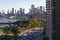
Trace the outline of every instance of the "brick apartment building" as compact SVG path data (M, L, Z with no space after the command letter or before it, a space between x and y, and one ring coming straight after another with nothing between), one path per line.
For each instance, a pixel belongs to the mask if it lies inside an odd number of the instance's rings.
M47 37L48 35L49 40L60 40L60 0L46 0L46 5L47 17L47 23L46 32Z

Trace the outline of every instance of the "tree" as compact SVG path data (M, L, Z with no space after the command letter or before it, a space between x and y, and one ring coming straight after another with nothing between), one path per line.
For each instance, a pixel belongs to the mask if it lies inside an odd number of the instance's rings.
M5 34L9 34L10 33L10 29L7 25L5 28L4 26L4 32Z
M20 30L19 32L18 27L14 27L14 25L11 29L11 33L15 34L14 35L14 36L18 36L18 33L20 33Z
M45 19L42 19L38 20L39 27L40 26L42 26L45 22L46 24L46 20Z

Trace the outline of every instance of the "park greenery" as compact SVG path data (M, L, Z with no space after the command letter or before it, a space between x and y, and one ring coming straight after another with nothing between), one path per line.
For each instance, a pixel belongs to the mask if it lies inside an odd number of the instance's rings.
M9 22L9 26L3 27L5 28L0 28L0 32L5 34L5 35L9 34L13 34L13 36L18 36L22 31L23 33L25 29L29 29L37 27L43 27L46 22L46 20L44 19L30 19L28 20L20 20L13 23L13 26L11 26L11 22Z

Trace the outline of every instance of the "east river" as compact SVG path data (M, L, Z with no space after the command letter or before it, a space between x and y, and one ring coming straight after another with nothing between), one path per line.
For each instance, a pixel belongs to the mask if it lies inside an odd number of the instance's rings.
M4 23L11 22L15 22L19 19L2 19L4 18L0 19L0 23ZM0 24L0 27L9 26L8 24Z

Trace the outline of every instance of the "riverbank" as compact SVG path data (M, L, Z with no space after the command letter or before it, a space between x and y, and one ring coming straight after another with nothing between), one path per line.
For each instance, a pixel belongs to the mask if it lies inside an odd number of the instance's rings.
M20 33L19 32L18 36L22 36L27 35L25 33L36 31L41 31L45 29L41 27L42 28L38 27L34 27L36 28L19 28L20 30L19 29ZM2 32L4 30L0 29L0 36L3 35L13 36L12 32L11 34L6 34Z

